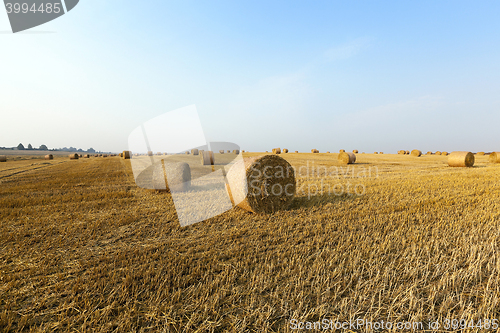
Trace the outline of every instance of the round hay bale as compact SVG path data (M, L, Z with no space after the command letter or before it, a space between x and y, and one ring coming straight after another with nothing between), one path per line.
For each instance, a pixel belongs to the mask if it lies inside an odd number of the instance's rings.
M70 160L72 160L79 159L79 155L75 153L69 155Z
M353 150L354 155L355 154L358 154L359 153L358 150Z
M256 213L271 213L288 208L295 195L296 189L296 185L295 172L292 166L284 159L276 155L266 155L261 157L247 158L237 162L232 166L227 175L227 180L226 189L233 204L248 211Z
M185 154L188 155L190 154L189 151L186 151Z
M131 151L123 151L122 156L125 159L131 159L132 155Z
M283 149L283 153L288 153L289 150L287 149Z
M220 155L221 154L224 154L224 150L219 150Z
M201 160L201 164L204 165L214 165L214 155L212 151L202 151L204 152L200 153Z
M47 160L53 160L53 158L54 158L52 154L47 154L49 155L45 155L44 159Z
M436 155L440 155L443 154L439 151L438 151L434 154Z
M379 154L384 154L384 152L380 152Z
M89 154L85 154L84 156L83 154L83 158L90 158L90 155Z
M448 154L448 152L441 152L442 157L443 156L447 156Z
M180 162L169 163L165 162L164 165L164 169L166 181L166 185L167 191L185 191L189 189L191 185L191 172L190 167L188 163Z
M0 162L6 162L7 160L6 155L0 155Z
M410 151L407 150L406 153L406 155L410 155Z
M238 155L240 153L239 150L233 150L233 153Z
M477 155L480 156L484 156L485 154L485 152L478 152Z
M281 148L273 148L272 151L273 154L281 154Z
M298 153L298 151L295 151L295 153Z
M378 152L374 152L374 154L378 154Z
M229 150L227 150L227 153L231 153L231 151Z
M318 153L320 152L316 149L312 149L311 152L312 153Z
M346 151L343 149L341 149L340 148L339 153L343 153Z
M462 151L455 151L450 154L448 158L448 163L450 167L471 167L474 165L475 159L474 155L470 152Z
M356 155L355 154L350 152L346 153L347 152L343 152L338 154L338 161L342 164L351 164L355 163L356 159Z
M325 153L330 154L330 152L328 151Z
M500 152L493 152L491 153L490 153L489 157L489 161L492 163L500 163Z
M400 150L396 153L399 154L401 154L399 155L406 153L402 150Z
M199 150L197 149L192 149L191 152L192 155L199 155Z
M153 152L152 151L148 151L147 154L149 156L153 156Z
M102 156L103 158L108 157L108 154L103 154Z
M411 153L412 156L419 157L423 154L422 153L420 150L412 150Z

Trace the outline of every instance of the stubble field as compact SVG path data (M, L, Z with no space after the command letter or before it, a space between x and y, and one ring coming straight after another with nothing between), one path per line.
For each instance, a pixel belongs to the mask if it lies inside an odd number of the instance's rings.
M337 154L292 154L281 154L299 171L297 196L289 209L269 215L256 215L237 209L184 228L179 226L171 195L138 188L135 184L129 161L115 157L72 160L56 156L53 161L25 158L0 164L0 330L7 332L292 332L292 322L313 322L325 319L342 322L360 319L369 321L412 322L444 321L448 319L487 320L500 319L500 186L500 165L489 164L485 156L476 156L475 168L448 168L445 156L421 156L357 154L357 163L349 168L337 164ZM489 331L470 327L467 331Z

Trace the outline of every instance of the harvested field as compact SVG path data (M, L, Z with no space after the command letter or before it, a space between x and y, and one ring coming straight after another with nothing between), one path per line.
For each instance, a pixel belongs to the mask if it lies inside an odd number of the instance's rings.
M66 156L54 156L54 160L9 158L9 162L0 164L0 325L3 331L120 332L288 332L292 318L302 321L315 321L325 318L342 321L360 318L389 321L424 321L450 318L497 319L500 315L498 260L500 223L500 164L488 163L488 156L477 156L473 168L449 168L446 156L438 155L415 157L395 154L360 154L355 165L340 165L337 154L304 153L280 155L297 170L297 193L289 209L270 214L255 214L236 208L203 222L180 228L171 195L138 188L135 184L130 161L117 157L71 160ZM347 187L362 184L366 193L323 194L319 189L338 185ZM180 161L199 165L200 157L191 155L174 156ZM235 154L215 154L216 168L224 157L228 164ZM244 153L245 158L264 154ZM316 193L306 191L316 188Z

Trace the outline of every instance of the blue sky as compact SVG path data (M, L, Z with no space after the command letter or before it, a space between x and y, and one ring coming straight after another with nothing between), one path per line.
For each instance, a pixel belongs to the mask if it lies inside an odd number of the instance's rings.
M206 2L184 1L159 1L139 2L82 0L72 11L58 19L23 33L11 34L6 11L0 11L0 113L1 117L0 146L14 146L20 143L56 147L69 146L114 151L127 149L129 134L139 125L166 112L190 105L196 105L207 139L211 141L231 141L250 151L263 151L278 147L304 151L314 148L324 151L350 150L395 152L400 149L493 151L500 149L498 129L500 117L500 3L493 1L470 2L458 1L386 1L382 2L354 1L224 1Z

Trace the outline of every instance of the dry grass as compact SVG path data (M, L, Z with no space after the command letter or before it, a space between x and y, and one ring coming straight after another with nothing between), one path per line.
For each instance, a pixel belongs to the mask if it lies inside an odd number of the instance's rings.
M498 259L500 241L500 164L487 164L488 156L477 156L474 168L448 168L445 156L423 156L417 159L404 155L384 155L362 154L354 167L378 167L380 177L363 179L367 192L364 196L307 195L299 193L289 209L269 215L258 215L235 209L207 221L184 228L179 226L170 194L159 194L137 188L134 184L129 161L117 157L71 161L66 156L49 161L16 160L0 164L0 329L6 332L28 331L39 332L261 332L288 331L290 318L313 321L324 318L343 320L362 318L387 321L455 318L496 319L500 318L500 263ZM316 166L339 166L336 154L287 154L285 159L297 168L314 162ZM313 175L298 178L298 187L319 184L322 178ZM360 181L350 178L330 180L330 184Z

